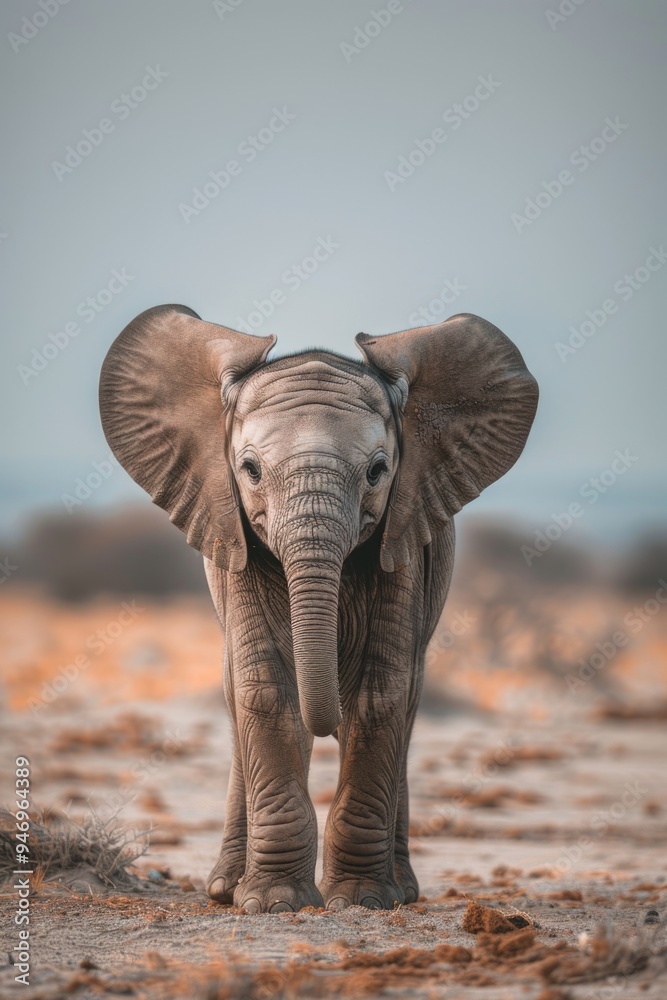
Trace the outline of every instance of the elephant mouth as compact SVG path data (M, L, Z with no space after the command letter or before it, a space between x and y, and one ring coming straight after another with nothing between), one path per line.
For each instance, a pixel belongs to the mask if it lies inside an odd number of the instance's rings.
M253 512L253 515L248 518L248 522L255 533L265 545L267 542L267 516L264 510Z
M367 541L372 536L381 520L372 511L362 511L360 521L360 526L358 542L355 548Z

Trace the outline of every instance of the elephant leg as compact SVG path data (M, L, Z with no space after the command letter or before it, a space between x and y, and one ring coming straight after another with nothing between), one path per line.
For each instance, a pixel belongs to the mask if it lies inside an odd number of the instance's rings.
M282 664L275 661L255 664L236 680L236 712L247 805L247 842L245 870L234 891L233 903L253 913L295 911L307 905L321 906L323 901L314 881L317 846L317 830L315 812L309 796L307 784L312 739L303 726L299 712L295 683L285 676Z
M247 830L246 794L238 738L235 732L233 754L227 793L225 823L223 841L219 857L207 881L207 891L210 897L220 903L232 903L234 890L244 873L246 865Z
M325 836L323 877L320 890L328 908L340 909L350 905L361 905L373 909L389 909L404 901L405 895L395 876L394 850L400 779L398 763L403 755L402 725L396 715L385 722L374 720L372 725L358 716L349 724L344 724L341 740L341 766L337 792L329 814Z
M406 753L403 763L399 789L394 851L394 880L403 891L405 904L417 901L419 894L419 886L410 862L409 853L409 798L407 776L407 755Z
M230 714L233 737L232 757L227 792L223 841L218 859L207 880L206 888L210 897L220 903L232 903L234 890L246 868L247 826L246 792L238 734L235 706L233 674L230 663L229 650L225 649L223 674L226 704Z

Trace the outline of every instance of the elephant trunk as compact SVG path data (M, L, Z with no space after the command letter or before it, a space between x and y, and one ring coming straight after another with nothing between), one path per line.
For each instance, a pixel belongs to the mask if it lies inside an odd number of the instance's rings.
M334 732L342 719L338 685L338 611L341 574L344 559L353 546L352 520L349 515L344 478L337 470L330 469L296 470L289 479L287 501L278 533L280 540L277 546L285 574L289 593L294 660L300 709L304 725L314 736L325 736Z
M288 560L285 569L289 592L294 660L300 709L304 724L311 734L322 737L333 733L341 721L341 712L338 685L338 603L342 560L325 559L321 556L307 555L296 559Z

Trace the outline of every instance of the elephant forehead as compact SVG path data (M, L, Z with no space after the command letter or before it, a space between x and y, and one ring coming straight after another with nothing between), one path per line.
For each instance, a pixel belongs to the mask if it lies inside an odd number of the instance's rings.
M368 409L345 408L325 403L293 403L288 408L260 407L236 422L233 437L233 445L236 452L248 445L254 446L269 463L276 466L299 455L322 458L328 456L353 466L366 461L372 452L382 446L393 448L394 436L392 427L380 415Z
M359 410L378 414L385 420L391 419L391 409L386 391L376 379L359 365L344 359L315 357L305 355L279 360L255 372L243 385L236 404L236 414L243 419L257 410L290 413L297 407L318 407L359 414Z

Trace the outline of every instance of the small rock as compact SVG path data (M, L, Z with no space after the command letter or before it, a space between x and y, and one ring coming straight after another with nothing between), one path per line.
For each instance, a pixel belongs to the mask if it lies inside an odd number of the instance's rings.
M165 880L164 876L159 871L155 869L151 869L148 873L148 879L153 882L157 884L164 884Z
M644 924L649 925L655 925L660 924L660 916L658 911L654 909L647 910L644 920Z

